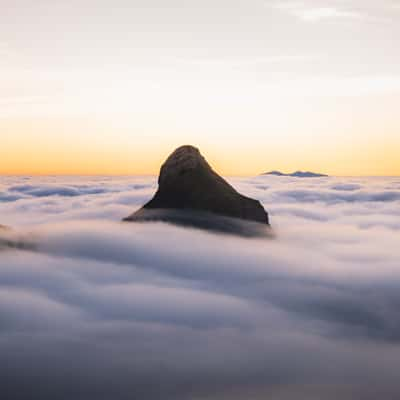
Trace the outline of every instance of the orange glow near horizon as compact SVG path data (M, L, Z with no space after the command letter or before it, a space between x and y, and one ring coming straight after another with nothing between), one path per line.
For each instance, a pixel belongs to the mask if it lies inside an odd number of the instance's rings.
M330 8L322 12L313 1L289 2L283 7L276 2L230 2L218 8L211 1L194 7L167 7L157 0L151 8L124 1L95 7L85 0L64 5L45 0L38 3L22 0L16 8L11 1L0 14L0 174L95 174L100 175L157 174L161 163L175 147L185 144L197 146L218 172L227 175L254 175L270 170L309 170L338 176L361 175L400 175L400 122L398 106L400 102L400 52L395 51L400 33L400 8L388 0L379 2L350 0L345 10Z
M137 175L158 174L161 163L177 147L184 144L191 144L197 147L217 171L225 175L256 175L269 170L280 170L286 172L297 170L309 170L337 176L375 175L390 176L400 175L400 161L398 154L400 140L398 135L375 135L369 126L353 126L355 134L346 133L340 136L329 132L324 136L313 135L312 132L321 129L314 125L310 134L297 135L281 131L275 125L276 136L249 134L242 136L231 126L236 135L229 138L222 129L222 135L203 135L193 132L188 135L176 133L163 134L162 129L135 134L135 126L118 127L111 122L106 123L86 118L68 119L54 118L41 119L21 118L0 121L1 132L5 133L0 152L0 174L43 175Z
M169 141L162 138L153 137L138 146L135 142L135 135L128 135L115 142L112 133L99 140L94 139L95 133L75 143L66 135L52 138L45 135L23 135L2 145L0 169L0 174L14 175L139 175L158 174L160 166L167 156L177 147L183 144L192 144L197 146L215 170L225 175L255 175L271 170L290 172L297 170L308 170L338 176L370 176L374 175L391 176L400 175L400 160L398 156L399 142L395 140L381 144L373 142L357 145L357 153L351 143L329 143L316 145L310 142L300 147L286 146L280 143L270 146L265 142L253 147L250 143L234 143L229 146L217 141L201 139L196 141L192 140L177 139ZM330 154L333 146L336 154Z

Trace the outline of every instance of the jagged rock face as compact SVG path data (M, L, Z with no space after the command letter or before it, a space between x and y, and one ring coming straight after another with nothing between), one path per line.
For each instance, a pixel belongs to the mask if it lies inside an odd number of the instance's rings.
M212 170L210 166L200 153L198 149L192 146L182 146L172 153L161 168L159 179L159 189L153 198L141 209L124 220L130 221L140 219L146 215L146 211L161 209L179 210L204 212L226 217L236 218L269 225L268 216L259 201L244 196L240 194L220 176Z

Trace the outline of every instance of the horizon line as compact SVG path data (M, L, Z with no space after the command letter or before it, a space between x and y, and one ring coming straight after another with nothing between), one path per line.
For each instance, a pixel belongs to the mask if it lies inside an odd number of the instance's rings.
M0 173L0 177L26 177L30 176L35 177L48 177L52 176L57 177L158 177L159 173L90 173ZM374 178L384 177L389 178L400 178L400 174L398 175L384 174L363 174L359 175L355 174L344 175L326 174L327 175L319 178L330 178L334 177L339 178L356 178L360 177L369 178L367 177ZM268 173L260 173L258 174L221 174L222 176L227 177L251 177L268 176ZM290 178L290 176L281 176L284 178Z

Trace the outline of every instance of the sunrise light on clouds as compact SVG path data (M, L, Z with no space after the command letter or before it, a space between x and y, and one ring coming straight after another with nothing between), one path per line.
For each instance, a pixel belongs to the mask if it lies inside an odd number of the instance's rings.
M400 0L0 0L0 400L398 400L400 391L400 154Z

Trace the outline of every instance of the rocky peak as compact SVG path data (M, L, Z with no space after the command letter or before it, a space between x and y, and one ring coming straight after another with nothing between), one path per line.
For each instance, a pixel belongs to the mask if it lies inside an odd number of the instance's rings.
M207 220L218 218L218 216L233 219L245 220L265 225L269 225L268 215L259 201L244 196L237 192L233 187L214 171L201 154L198 149L192 146L187 145L178 148L169 156L161 168L158 182L159 186L155 196L139 210L125 219L125 221L154 220L159 219L179 223L178 219L191 220L191 225L197 225L199 213L208 213ZM157 210L164 210L161 212L154 212ZM204 215L199 219L204 220Z
M158 183L165 183L176 178L197 167L201 165L210 168L205 159L201 155L199 151L196 147L188 145L184 145L176 149L167 159L164 163L161 168Z

